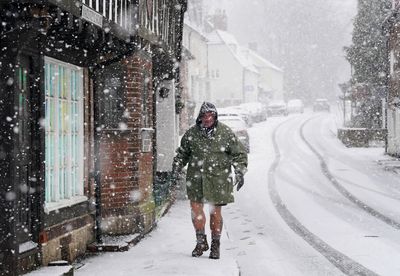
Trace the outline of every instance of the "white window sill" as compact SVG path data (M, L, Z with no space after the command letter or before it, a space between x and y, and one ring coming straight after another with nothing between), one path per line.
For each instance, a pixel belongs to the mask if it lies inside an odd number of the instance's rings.
M55 202L45 203L45 205L44 210L46 214L48 214L52 211L54 211L62 208L69 207L86 201L89 199L85 196L75 196L75 197L68 199L61 200L57 202Z

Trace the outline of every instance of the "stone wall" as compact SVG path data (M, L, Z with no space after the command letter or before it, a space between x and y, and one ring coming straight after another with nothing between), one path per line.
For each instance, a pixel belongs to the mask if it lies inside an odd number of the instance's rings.
M79 218L73 221L54 226L50 229L48 231L45 237L42 237L41 245L42 259L42 264L45 266L53 261L64 260L70 262L74 261L79 256L84 254L88 244L94 241L94 220L90 215L83 218ZM79 224L83 224L83 226L79 228ZM78 228L74 228L76 224Z

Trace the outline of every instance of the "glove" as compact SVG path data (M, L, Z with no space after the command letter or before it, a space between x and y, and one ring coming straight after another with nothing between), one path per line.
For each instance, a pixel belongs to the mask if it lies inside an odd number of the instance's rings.
M236 173L235 178L235 185L237 185L237 191L239 191L244 184L244 175L241 173Z

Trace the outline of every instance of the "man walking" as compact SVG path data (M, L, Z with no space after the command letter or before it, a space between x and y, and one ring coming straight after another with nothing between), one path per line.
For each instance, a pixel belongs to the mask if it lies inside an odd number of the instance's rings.
M186 180L187 194L190 201L192 220L196 233L196 237L197 241L196 246L192 253L192 257L198 257L209 249L205 232L206 219L203 208L205 203L210 204L210 225L212 237L211 248L209 258L214 259L220 259L220 239L223 223L221 210L223 206L234 201L233 192L233 182L231 174L233 166L235 174L235 182L238 192L244 183L244 175L247 169L248 160L246 150L230 128L222 123L218 122L218 115L216 107L210 103L204 102L201 108L195 125L190 128L183 136L173 163L172 177L175 182L181 170L184 166L188 165Z

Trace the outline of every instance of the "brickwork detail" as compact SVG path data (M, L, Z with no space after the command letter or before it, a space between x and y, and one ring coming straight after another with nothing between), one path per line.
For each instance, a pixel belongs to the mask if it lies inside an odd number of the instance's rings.
M125 97L128 114L126 130L104 130L101 135L100 146L101 179L102 191L101 195L102 207L102 231L106 234L128 234L146 229L146 224L153 223L143 218L145 212L140 208L153 200L152 194L153 172L153 152L142 152L141 128L151 128L154 124L152 120L153 116L152 69L151 57L144 53L136 53L121 61L125 72ZM143 120L143 103L145 103L148 121ZM147 99L142 99L144 94ZM142 92L146 89L147 93Z

